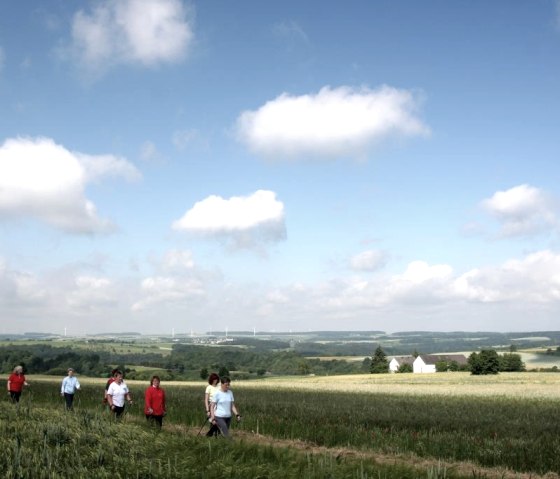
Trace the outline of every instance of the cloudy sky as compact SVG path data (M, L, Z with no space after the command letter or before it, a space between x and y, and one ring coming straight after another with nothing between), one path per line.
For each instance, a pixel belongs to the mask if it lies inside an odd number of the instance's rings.
M525 331L560 329L560 4L554 0L442 0L256 1L235 2L164 0L31 0L5 3L0 7L0 334L33 331L74 334L126 331L153 333L249 330L268 331L348 330Z

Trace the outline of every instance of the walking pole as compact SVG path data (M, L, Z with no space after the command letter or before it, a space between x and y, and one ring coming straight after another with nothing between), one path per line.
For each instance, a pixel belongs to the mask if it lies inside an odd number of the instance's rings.
M209 418L206 418L200 429L197 434L197 438L198 437L206 425L209 420Z

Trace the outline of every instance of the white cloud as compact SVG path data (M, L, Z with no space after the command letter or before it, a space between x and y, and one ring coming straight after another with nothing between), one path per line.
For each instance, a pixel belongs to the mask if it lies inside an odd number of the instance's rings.
M239 116L236 126L238 139L247 145L255 153L266 157L291 158L306 156L320 157L361 156L373 145L392 136L409 136L428 135L429 129L416 115L418 101L411 92L384 86L376 90L371 90L367 88L355 89L345 86L333 89L327 86L323 88L316 94L293 96L285 93L254 111L245 111Z
M535 330L554 329L560 310L560 253L543 250L496 265L488 265L457 274L449 264L431 265L422 261L413 261L398 274L369 277L337 278L315 284L274 285L233 283L217 276L201 276L192 263L191 253L187 251L171 251L165 255L157 273L138 281L133 278L121 278L75 271L71 268L41 275L10 269L0 257L0 318L18 317L18 324L2 325L15 331L29 323L34 330L61 331L66 326L88 332L128 330L161 331L181 326L199 331L236 324L235 329L247 329L257 325L262 329L379 329L388 331L421 329L514 331L527 329L527 316Z
M136 302L132 306L132 311L140 311L145 310L154 306L176 306L184 305L190 298L205 295L204 285L198 280L191 278L182 278L158 276L145 278L141 285L142 299Z
M172 229L198 234L221 237L230 237L237 247L251 247L262 241L277 241L285 238L284 209L283 203L277 200L274 191L259 190L248 196L231 197L227 199L214 195L196 203L184 216L172 224Z
M84 191L87 183L104 175L117 175L135 179L140 176L135 168L124 159L108 155L93 156L72 152L48 138L17 138L6 140L0 148L0 217L20 218L25 217L33 217L64 231L74 233L92 233L105 232L113 228L109 221L98 216L95 205L85 197Z
M87 69L94 70L118 64L140 64L148 66L177 62L184 58L193 40L193 19L191 13L180 0L105 0L96 3L91 13L80 11L75 14L72 27L73 44L72 49L74 54Z
M2 314L2 311L9 310L13 307L20 311L26 311L27 308L35 306L41 306L46 298L46 289L40 282L36 276L28 272L18 271L10 269L6 261L0 256L0 304L4 306L0 310L0 316L6 318L11 316L8 314Z
M509 237L530 236L557 228L559 223L557 209L552 199L543 191L529 185L523 184L504 191L498 191L490 198L482 201L482 207L500 223L499 237Z
M521 260L515 259L509 260L499 267L478 269L466 273L455 280L453 287L458 295L467 299L485 302L514 301L519 301L537 303L560 301L560 255L547 250L531 253Z
M360 253L354 256L350 260L350 265L353 270L360 271L375 271L381 268L385 265L386 261L386 253L382 251L376 250L368 250Z
M192 253L191 251L181 250L171 250L166 252L163 258L161 267L164 271L171 272L181 272L188 271L192 270L195 266L195 264Z
M74 288L68 292L67 299L67 304L70 309L85 311L93 311L111 306L117 303L116 294L113 283L109 278L81 275L75 278Z

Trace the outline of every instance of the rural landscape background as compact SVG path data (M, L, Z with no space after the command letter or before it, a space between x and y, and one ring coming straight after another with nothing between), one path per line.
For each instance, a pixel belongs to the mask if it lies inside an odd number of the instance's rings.
M30 0L0 2L0 373L5 377L21 364L29 381L18 404L0 400L0 476L11 479L64 478L425 478L558 479L560 474L560 0L284 0L280 2L196 0ZM243 419L233 425L233 441L207 439L202 395L210 372L229 376ZM116 423L101 401L105 381L113 368L122 368L136 401ZM151 430L142 413L143 392L152 374L160 375L170 403L162 431ZM65 411L58 388L69 367L75 368L82 385L73 411ZM413 372L425 358L432 373Z
M32 333L0 340L1 371L7 376L14 364L24 364L29 384L18 406L5 401L0 406L0 426L5 454L0 465L6 477L109 477L120 474L124 477L355 478L557 478L560 474L560 408L557 395L560 388L560 332L505 333L355 332L258 333L232 331L227 336L216 331L200 336L147 336L131 333L77 337L54 336ZM520 354L526 371L476 375L468 371L424 373L371 373L374 353L380 347L395 355L461 352L466 355L492 349L500 355ZM204 437L208 427L202 401L209 371L229 374L242 421L233 425L233 441ZM102 402L104 385L113 367L123 368L135 401L121 422L115 422ZM162 431L154 430L143 417L143 393L154 373L160 376L168 398L168 410ZM82 385L72 412L66 411L59 387L68 366L76 368Z

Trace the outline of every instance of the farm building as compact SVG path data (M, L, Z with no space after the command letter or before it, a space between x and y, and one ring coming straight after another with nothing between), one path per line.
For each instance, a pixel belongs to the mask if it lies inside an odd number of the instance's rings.
M467 364L467 358L461 354L453 354L449 355L420 355L413 361L413 373L436 373L436 363L443 362L447 363L448 366L454 364L455 364L459 367Z
M405 364L409 364L412 368L415 358L414 356L394 356L389 363L389 372L393 373L397 372L400 367Z

